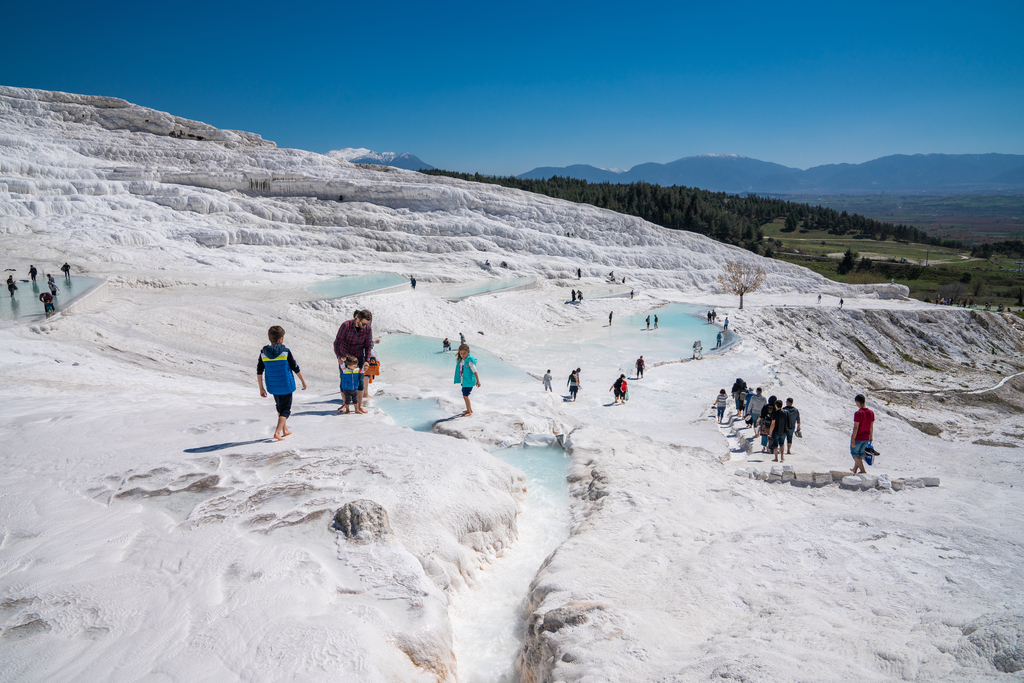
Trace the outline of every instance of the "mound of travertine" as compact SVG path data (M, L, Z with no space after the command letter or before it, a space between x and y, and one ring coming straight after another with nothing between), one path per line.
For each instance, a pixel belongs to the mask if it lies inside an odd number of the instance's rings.
M898 490L939 486L939 477L904 477L893 479L887 474L874 475L870 474L853 475L847 471L833 470L825 472L797 472L793 465L773 465L770 470L763 470L753 467L737 469L734 474L742 477L775 483L787 483L795 486L808 487L821 487L839 483L840 488L851 490L874 489Z

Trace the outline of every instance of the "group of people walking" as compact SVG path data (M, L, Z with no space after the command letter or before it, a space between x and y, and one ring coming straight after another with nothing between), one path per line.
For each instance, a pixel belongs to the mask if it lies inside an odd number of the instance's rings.
M785 403L775 395L765 398L761 386L752 391L742 378L737 378L733 386L731 400L725 389L721 389L712 405L716 410L719 425L723 422L730 403L734 403L737 417L742 417L748 426L753 428L761 438L761 452L774 454L772 462L785 462L785 455L792 455L793 436L802 437L800 412L794 405L794 398L786 398ZM854 398L857 410L854 416L854 425L850 440L850 453L854 461L853 474L865 473L865 462L869 465L873 464L873 458L879 454L873 447L874 413L866 407L866 398L861 393Z
M761 387L751 389L742 378L737 378L731 390L737 417L742 417L748 426L752 427L761 438L761 452L774 454L773 462L785 462L785 455L791 455L793 436L802 436L799 410L795 407L793 398L786 399L785 406L782 400L775 396L765 398ZM729 400L724 388L716 398L714 405L718 410L718 422L722 423Z

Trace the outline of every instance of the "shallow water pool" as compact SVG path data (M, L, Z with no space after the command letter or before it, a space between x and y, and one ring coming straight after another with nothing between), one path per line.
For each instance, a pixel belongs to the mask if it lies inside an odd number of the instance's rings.
M533 277L520 277L481 281L457 286L444 292L443 295L446 299L455 300L530 284L537 279Z
M3 289L3 301L0 305L0 318L11 320L18 320L42 316L44 312L44 304L37 299L41 293L49 291L46 282L45 276L39 276L35 283L28 280L16 280L17 290L13 298L9 297L7 287ZM73 277L69 279L61 277L54 277L59 290L54 299L57 312L73 299L101 281L95 278L81 277Z
M397 425L411 428L415 431L430 432L433 424L442 418L450 417L450 413L442 409L435 398L422 398L398 399L385 395L373 398L373 405L382 410L393 419Z
M455 350L459 345L458 337L451 338L453 351L445 353L442 349L442 339L415 335L397 334L388 334L375 348L381 363L383 379L390 382L399 382L403 379L386 375L390 366L412 365L447 384L452 382L456 360ZM510 380L535 381L529 375L514 365L501 359L484 348L475 344L474 340L466 339L471 347L471 354L478 360L478 370L482 384L486 384L489 378Z
M705 353L713 351L720 327L706 324L706 307L680 304L670 304L649 312L630 316L614 317L610 327L605 316L603 324L560 330L546 340L540 340L533 351L542 353L552 366L564 361L577 364L590 358L621 358L628 368L639 355L643 355L648 364L659 361L691 357L694 341L700 340ZM649 314L651 325L649 331L645 321ZM655 314L658 318L658 328L653 327Z
M322 295L326 298L339 298L374 291L407 283L408 279L401 275L394 273L377 273L375 274L345 276L319 282L307 288L307 291Z

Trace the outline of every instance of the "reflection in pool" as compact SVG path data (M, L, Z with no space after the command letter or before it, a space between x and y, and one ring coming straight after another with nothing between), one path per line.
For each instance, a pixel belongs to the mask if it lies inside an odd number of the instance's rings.
M319 282L307 288L307 291L322 295L327 298L337 298L374 291L407 283L408 279L401 275L394 273L376 273L374 274L345 276Z
M478 295L531 284L537 280L533 277L519 277L481 281L457 286L445 291L443 296L450 300L456 300Z

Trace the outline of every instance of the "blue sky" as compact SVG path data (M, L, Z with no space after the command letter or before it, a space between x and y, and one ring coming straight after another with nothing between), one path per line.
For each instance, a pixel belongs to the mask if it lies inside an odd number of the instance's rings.
M534 167L582 163L618 168L705 153L735 153L802 168L825 163L860 162L893 153L1024 153L1024 2L924 3L891 1L884 3L687 3L683 2L353 3L14 3L5 8L5 38L0 43L0 84L113 96L220 127L253 131L282 145L321 152L346 146L412 153L437 167L497 174L522 173Z

